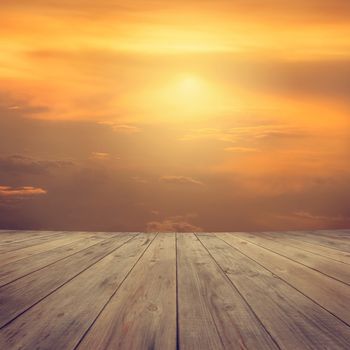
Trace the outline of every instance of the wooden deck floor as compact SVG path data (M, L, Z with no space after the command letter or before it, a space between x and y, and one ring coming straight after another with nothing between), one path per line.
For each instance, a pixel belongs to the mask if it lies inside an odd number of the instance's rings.
M207 233L193 234L171 233L105 233L18 231L0 231L0 348L4 350L13 349L91 349L95 350L110 349L201 349L292 349L350 349L350 229L337 231L246 233Z

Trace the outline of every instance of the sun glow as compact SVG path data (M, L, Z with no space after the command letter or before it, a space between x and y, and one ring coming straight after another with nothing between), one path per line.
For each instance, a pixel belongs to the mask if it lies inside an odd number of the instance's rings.
M207 116L207 115L220 110L224 104L224 95L222 90L212 82L200 76L192 74L178 74L167 80L160 82L153 88L143 93L139 101L142 109L152 118L172 120L196 119Z
M186 95L191 95L196 94L200 91L203 86L203 84L199 78L198 77L189 75L190 76L185 76L183 79L179 80L178 87L181 93L183 93Z

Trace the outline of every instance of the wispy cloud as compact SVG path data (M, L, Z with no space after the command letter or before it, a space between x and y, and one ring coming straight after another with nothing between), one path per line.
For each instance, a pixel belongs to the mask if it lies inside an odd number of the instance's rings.
M160 181L167 183L185 185L203 185L203 182L200 181L191 177L183 176L178 176L166 175L168 176L164 176L160 177Z
M23 198L41 195L47 194L47 190L37 187L28 186L18 187L4 186L0 186L0 198Z
M237 143L243 140L245 142L254 140L265 139L288 138L298 138L306 135L306 130L293 125L287 125L270 124L266 125L256 125L252 126L236 127L225 129L209 128L197 129L183 136L181 140L187 141L204 140L212 140L230 143Z
M107 152L92 152L90 156L90 159L100 161L117 160L121 159L119 158L121 157L115 156Z
M121 133L132 134L141 132L141 128L138 126L130 124L121 124L113 122L100 122L99 124L105 125L109 125L113 130L113 131Z

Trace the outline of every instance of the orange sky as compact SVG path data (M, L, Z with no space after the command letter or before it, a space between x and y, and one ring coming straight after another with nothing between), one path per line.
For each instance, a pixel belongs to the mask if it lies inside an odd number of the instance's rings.
M215 1L182 0L178 1L45 0L19 1L2 0L0 6L1 33L0 74L0 227L112 230L264 230L345 227L350 225L350 156L350 3L346 0L318 0L286 2L281 0Z

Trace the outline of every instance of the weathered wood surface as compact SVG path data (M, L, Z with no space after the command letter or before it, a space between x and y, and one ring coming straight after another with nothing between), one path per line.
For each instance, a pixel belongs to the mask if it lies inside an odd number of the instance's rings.
M175 233L165 233L157 235L126 280L117 291L104 311L97 320L81 343L78 349L176 349L176 266Z
M303 241L314 243L328 247L345 252L350 253L350 231L346 231L340 237L337 232L333 235L328 232L328 234L324 233L321 231L312 232L308 231L293 231L289 234Z
M90 247L79 252L73 255L32 273L0 288L0 328L54 291L109 254L133 237L129 235L122 235L119 237L105 240L95 246Z
M22 231L0 230L0 245L18 242L46 236L51 236L59 233L63 231Z
M347 284L350 284L350 266L340 262L332 261L328 258L308 253L302 250L298 247L285 245L285 243L277 240L270 240L265 238L261 235L246 233L237 233L235 236L246 240L273 252L281 255L301 264L305 265L310 268L334 278Z
M129 233L22 231L0 230L0 349L45 349L89 349L214 349L350 349L350 230L340 230L245 233Z
M277 349L277 346L242 297L194 234L178 234L178 258L179 328L179 342L181 348L187 349Z
M108 302L111 297L148 245L152 235L143 234L131 240L127 244L123 245L80 274L56 292L50 295L37 305L26 312L23 316L16 319L4 329L3 337L5 342L6 348L19 349L27 348L32 349L38 348L49 349L53 346L58 349L73 349L93 322L98 314ZM98 349L98 347L91 347L91 349ZM56 331L52 332L53 327Z
M51 233L47 232L49 233L29 239L20 240L16 240L12 242L8 242L1 245L0 246L0 254L3 255L3 254L37 245L47 242L52 242L53 240L61 238L65 236L66 234L62 232L55 233Z
M350 314L349 310L350 300L350 287L345 284L283 256L240 238L240 233L235 235L222 233L217 235L228 243L235 247L241 252L283 280L308 297L313 300L348 324L350 324Z
M331 349L344 349L350 340L350 329L342 322L328 313L301 293L285 283L268 270L257 264L238 250L234 249L224 241L214 236L199 236L201 240L232 282L244 297L279 345L283 348L294 349L319 349L323 347Z
M43 252L47 252L58 247L61 247L81 239L85 239L86 240L90 237L96 238L89 234L80 234L62 235L57 234L49 240L42 242L37 242L37 244L32 244L28 246L23 246L15 250L1 252L0 259L0 264L9 264L16 261L29 257L33 255L42 253ZM26 240L22 243L26 243L32 240ZM5 248L6 246L2 247Z
M350 253L348 253L323 246L316 243L311 243L303 241L283 232L265 232L263 233L259 233L258 236L266 238L290 246L303 250L313 255L317 255L321 256L337 261L347 264L350 264Z
M95 237L86 237L73 242L69 244L62 245L50 250L39 253L13 262L11 261L5 261L5 264L1 267L0 274L0 287L19 278L45 267L51 264L74 254L86 248L104 240L103 238Z

